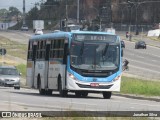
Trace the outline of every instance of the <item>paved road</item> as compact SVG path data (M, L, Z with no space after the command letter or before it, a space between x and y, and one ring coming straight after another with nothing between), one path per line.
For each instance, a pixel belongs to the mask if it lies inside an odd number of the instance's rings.
M159 63L160 57L160 48L155 47L151 46L147 46L147 49L135 49L134 46L135 48L135 44L136 43L132 42L125 41L126 45L126 48L124 50L124 59L125 59L129 60L130 64L129 62L129 71L126 71L126 73L137 75L148 79L153 79L160 80L160 61Z
M132 40L132 41L127 41L129 40L125 38L125 32L117 32L118 36L119 34L122 40L123 39L125 41L126 47L124 50L124 59L130 60L129 61L129 71L125 71L124 73L132 74L133 75L142 77L144 79L151 79L160 80L160 61L159 63L160 55L160 42L156 41L154 41L150 39L145 36L146 37L142 37L139 33L139 35L133 35ZM135 43L134 41L141 40L141 39L145 41L147 45L147 49L135 49Z
M156 41L152 40L148 37L147 36L147 32L145 32L145 35L143 32L143 36L140 32L139 35L134 35L132 32L132 41L137 41L141 40L145 41L147 45L155 46L160 48L160 41ZM117 34L121 36L122 39L127 40L129 39L126 39L125 34L127 33L123 32L118 32L120 31L116 32Z
M45 111L56 111L67 110L72 111L70 110L79 111L156 111L160 110L160 102L144 100L142 100L127 98L113 95L111 99L103 99L102 95L100 94L91 94L86 98L76 98L73 94L69 94L69 97L65 98L63 98L59 97L58 93L54 92L53 91L53 95L49 96L42 96L38 94L38 90L28 89L21 88L20 90L14 90L13 88L7 87L0 87L0 104L4 104L0 106L0 111L8 110L11 111L17 110L24 111L38 111L36 110Z

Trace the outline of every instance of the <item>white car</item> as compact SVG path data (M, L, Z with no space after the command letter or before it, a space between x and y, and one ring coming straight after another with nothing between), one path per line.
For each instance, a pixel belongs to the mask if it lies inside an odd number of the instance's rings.
M21 73L19 73L16 67L12 66L0 66L0 85L3 86L7 86L14 87L14 89L20 89L20 77Z
M28 31L28 26L26 25L22 25L21 30L22 31Z
M42 35L43 33L44 32L40 29L36 29L35 34L36 35Z

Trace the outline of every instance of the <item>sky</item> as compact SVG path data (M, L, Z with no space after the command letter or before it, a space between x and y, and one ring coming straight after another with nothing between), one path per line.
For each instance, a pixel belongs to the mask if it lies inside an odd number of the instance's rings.
M23 11L22 7L23 9L23 0L0 0L0 9L6 8L8 10L10 6L13 6L17 8L22 12ZM38 2L40 2L40 0L25 0L26 6L25 4L26 10L27 13L31 8L33 8L35 3Z

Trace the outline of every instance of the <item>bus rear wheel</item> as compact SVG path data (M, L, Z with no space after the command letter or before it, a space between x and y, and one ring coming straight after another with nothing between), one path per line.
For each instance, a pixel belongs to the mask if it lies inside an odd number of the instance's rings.
M76 98L77 97L81 97L81 92L77 91L75 93Z
M48 95L52 95L52 90L47 90L46 93Z
M103 98L106 99L110 99L112 94L112 92L103 92Z
M41 88L41 81L42 80L38 79L38 85L39 93L40 95L44 95L45 94L45 90Z
M58 81L59 83L58 84L58 88L60 96L62 97L66 97L68 93L67 90L63 90L62 87L62 83L60 77Z
M82 92L81 95L83 97L87 97L88 96L88 92Z

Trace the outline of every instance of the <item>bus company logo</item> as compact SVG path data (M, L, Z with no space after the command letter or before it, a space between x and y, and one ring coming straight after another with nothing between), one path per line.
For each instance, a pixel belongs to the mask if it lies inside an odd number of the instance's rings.
M3 118L11 118L12 116L11 112L3 112L1 113L2 117Z

